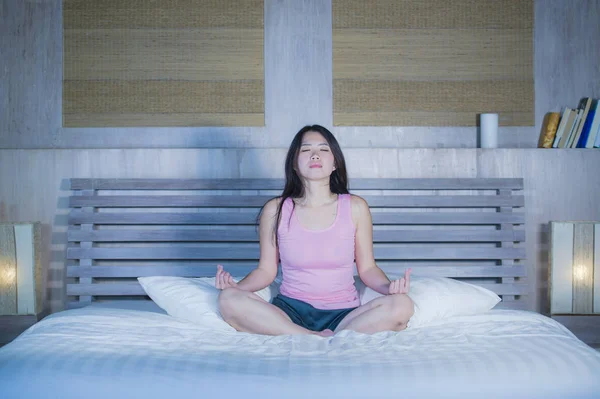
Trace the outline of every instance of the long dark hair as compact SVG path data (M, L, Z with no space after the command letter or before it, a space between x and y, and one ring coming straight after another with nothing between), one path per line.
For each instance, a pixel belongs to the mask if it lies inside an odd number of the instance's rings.
M308 125L300 129L293 139L288 150L285 163L285 185L282 194L276 198L280 199L277 210L276 219L273 230L273 236L276 246L278 243L277 232L279 224L281 220L282 208L287 198L298 198L303 197L305 193L304 184L295 169L304 134L311 131L320 133L324 137L328 144L334 158L335 169L330 176L330 181L329 183L331 192L335 194L348 194L348 184L347 173L344 156L338 142L331 132L325 127L318 125ZM258 225L264 207L260 211L256 220Z

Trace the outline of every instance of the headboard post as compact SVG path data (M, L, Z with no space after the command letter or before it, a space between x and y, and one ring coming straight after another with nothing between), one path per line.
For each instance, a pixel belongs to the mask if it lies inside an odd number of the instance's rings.
M500 225L500 230L504 231L513 232L513 223L505 223ZM511 241L503 241L499 244L501 248L510 248L514 247L512 239ZM514 259L503 259L499 262L503 266L510 266L514 265ZM514 277L503 277L501 280L503 284L512 284L516 281ZM499 195L512 196L512 190L502 189L497 191ZM505 302L514 301L516 296L512 295L505 295L501 298ZM513 209L512 207L500 207L500 213L512 213Z
M79 265L83 270L88 267L92 267L94 261L90 258L82 258L78 260ZM92 295L80 295L78 301L80 306L84 306L90 304L92 300ZM96 191L92 189L78 190L74 195L85 196L92 196L96 195ZM90 249L94 246L92 241L83 241L78 244L81 249ZM94 230L94 224L90 223L85 223L80 225L80 229L83 231L90 231ZM79 276L79 284L92 284L92 277ZM95 207L82 207L81 212L92 213L95 211Z

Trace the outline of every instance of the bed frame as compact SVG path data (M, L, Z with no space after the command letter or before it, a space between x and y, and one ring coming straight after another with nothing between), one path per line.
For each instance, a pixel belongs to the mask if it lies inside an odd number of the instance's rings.
M234 275L244 275L257 265L259 253L256 219L261 206L269 199L280 194L283 186L282 179L70 179L71 189L67 255L67 292L69 308L84 306L95 300L130 299L148 299L136 279L141 276L166 275L197 277L214 276L218 262ZM445 276L477 284L495 291L503 300L497 307L524 310L527 287L522 280L525 276L525 246L523 179L483 178L449 179L391 179L375 178L350 180L350 191L361 196L370 204L374 226L374 253L378 264L388 275L399 275L409 266L417 276Z

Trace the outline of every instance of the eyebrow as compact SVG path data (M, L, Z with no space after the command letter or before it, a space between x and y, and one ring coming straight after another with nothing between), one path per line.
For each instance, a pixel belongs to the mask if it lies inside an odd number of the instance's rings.
M316 145L323 146L328 146L330 145L326 142L322 143L320 143ZM302 143L301 146L309 146L313 144L307 143Z

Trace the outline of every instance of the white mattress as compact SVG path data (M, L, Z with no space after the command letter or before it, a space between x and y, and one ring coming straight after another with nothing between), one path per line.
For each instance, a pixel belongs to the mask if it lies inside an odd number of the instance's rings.
M504 397L549 398L600 398L600 354L577 339L561 325L550 319L532 312L495 310L484 315L456 318L425 327L409 329L399 333L386 332L369 336L347 331L330 338L311 336L286 336L272 337L239 333L216 333L170 317L151 304L142 310L135 309L141 306L96 306L57 313L36 324L10 344L0 349L0 398L169 398L363 398L386 397L409 398L447 397L458 398Z

